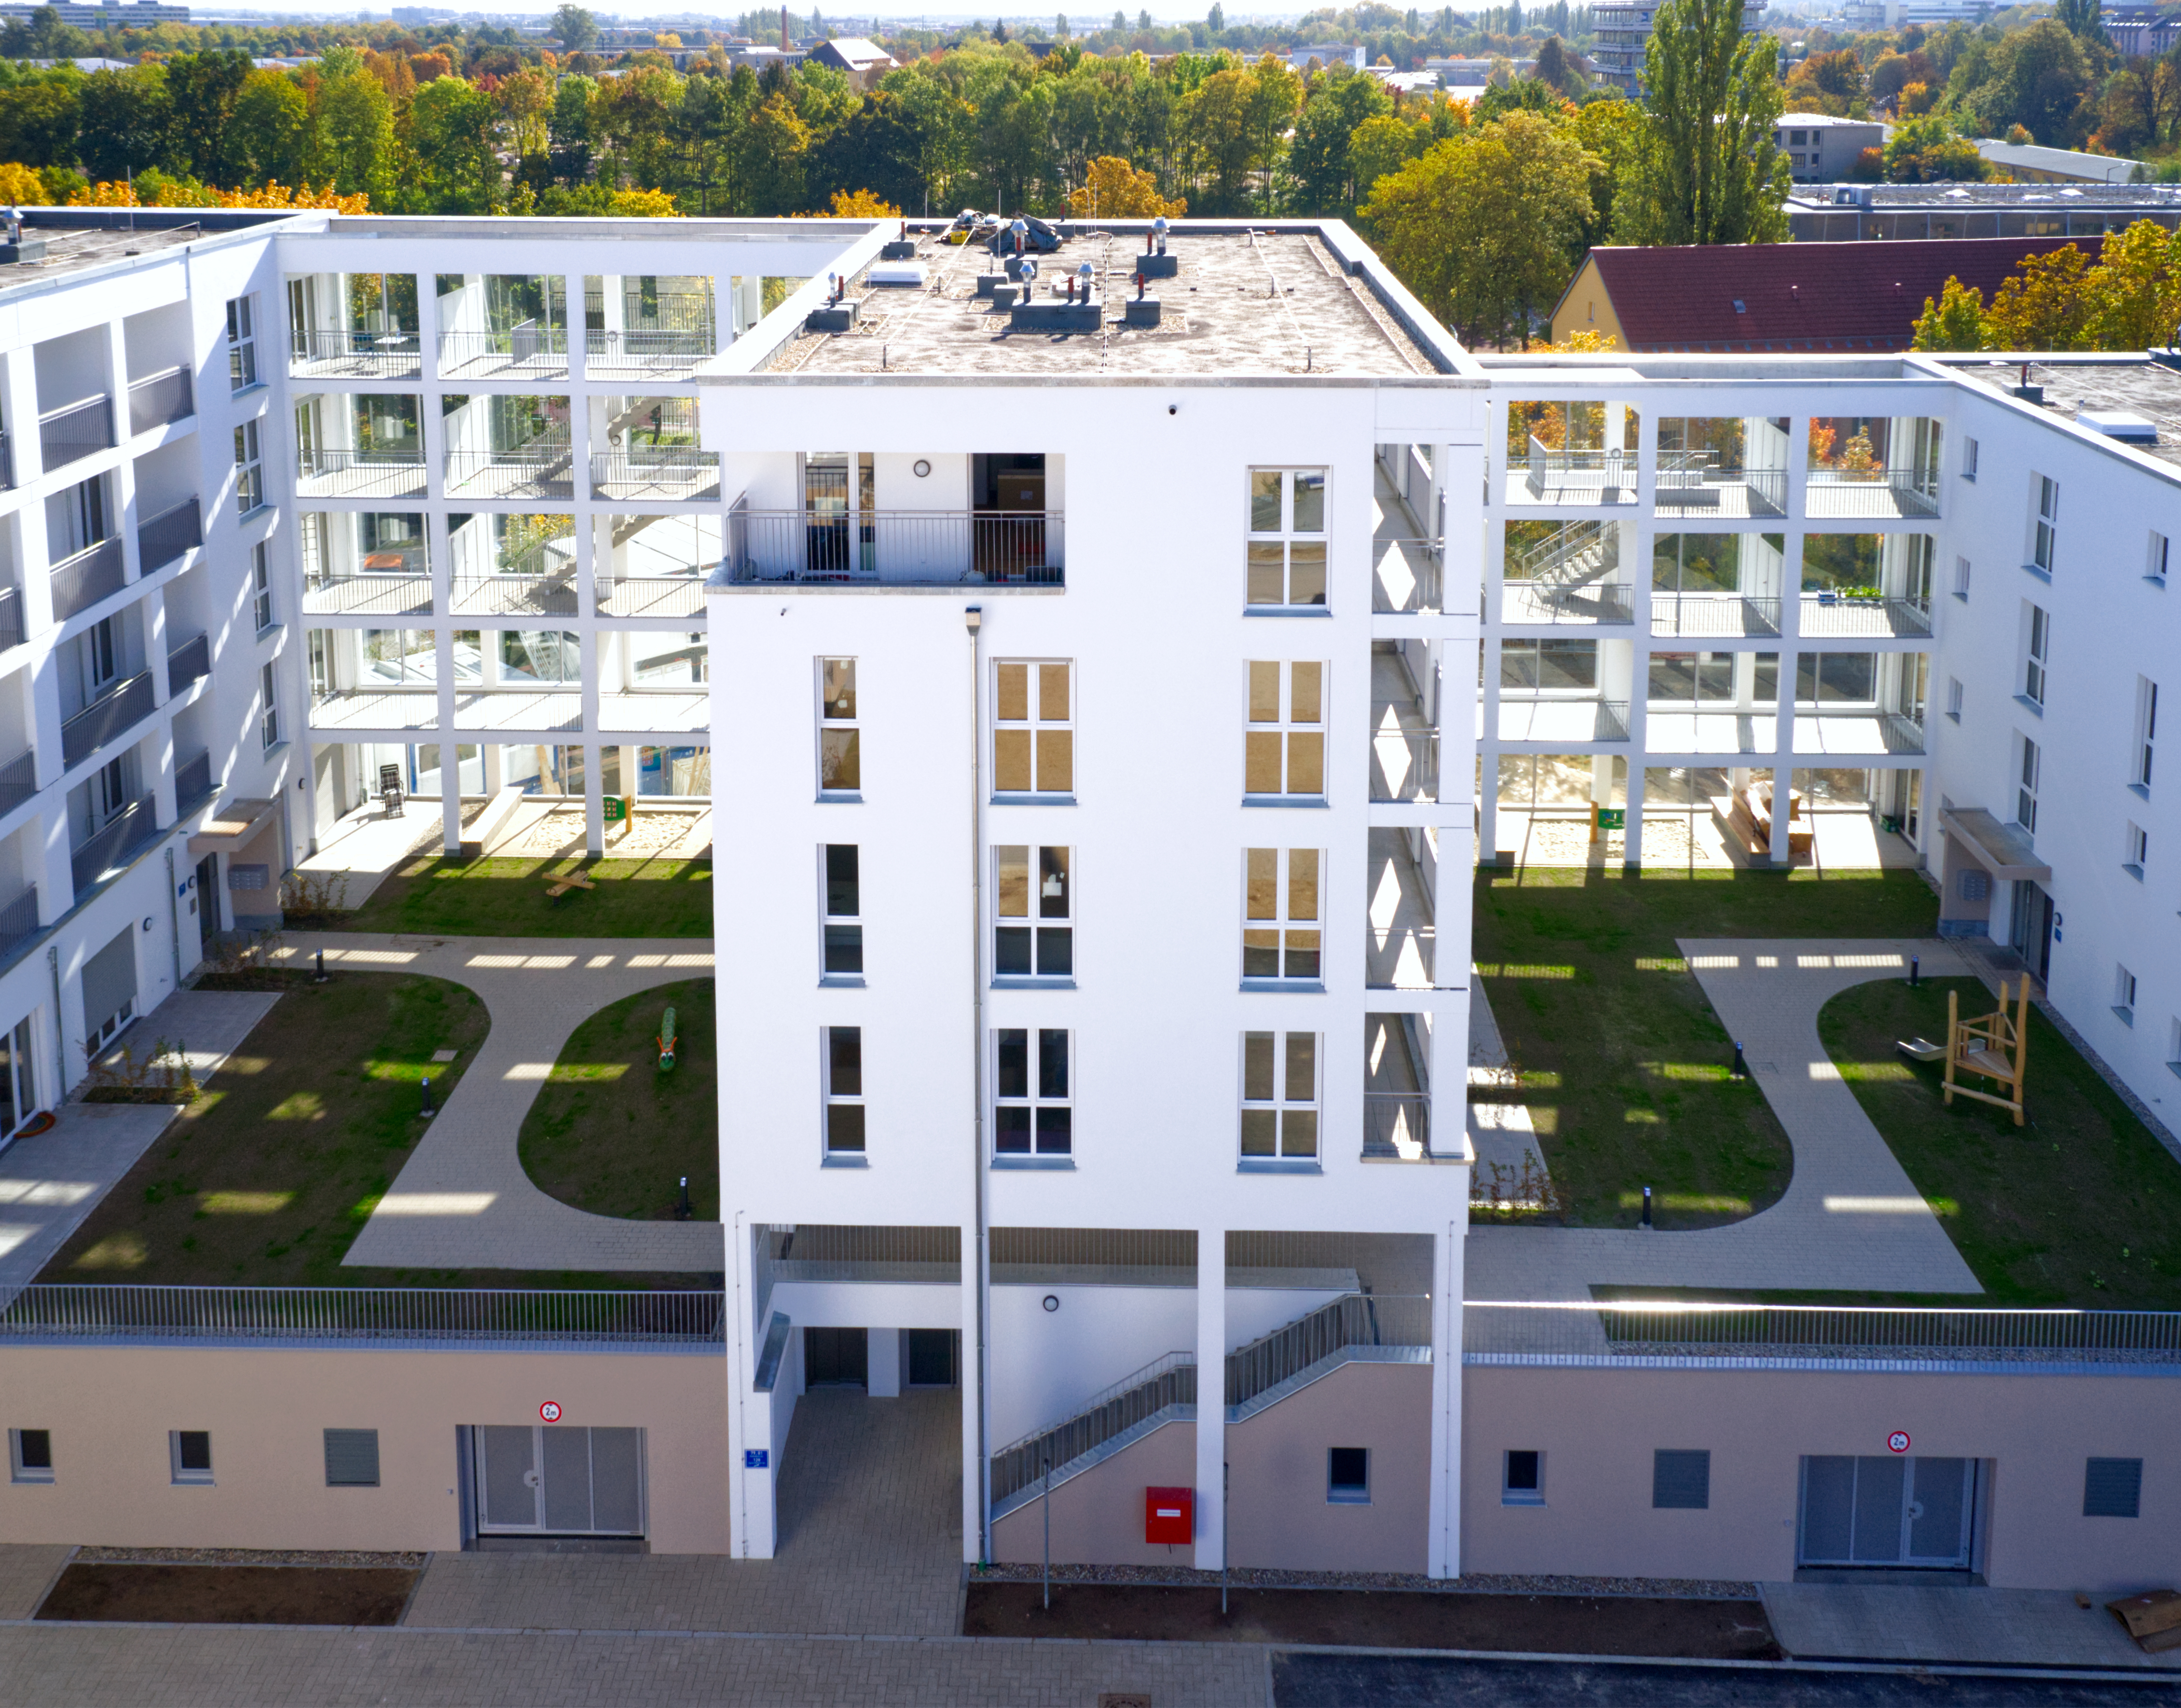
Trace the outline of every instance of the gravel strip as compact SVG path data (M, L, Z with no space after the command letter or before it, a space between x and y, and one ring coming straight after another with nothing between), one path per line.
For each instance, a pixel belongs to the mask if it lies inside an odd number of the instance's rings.
M349 1551L263 1550L220 1548L85 1546L76 1549L71 1563L110 1563L422 1568L430 1556L424 1551L385 1552Z
M1653 1599L1759 1600L1757 1584L1745 1581L1472 1574L1450 1580L1396 1573L1314 1573L1262 1568L1233 1568L1224 1580L1232 1587L1419 1591L1457 1594L1637 1597ZM1162 1566L1056 1564L1051 1569L1055 1583L1174 1587L1217 1586L1223 1581L1220 1573ZM1040 1582L1043 1573L1037 1564L1006 1563L971 1569L971 1581Z

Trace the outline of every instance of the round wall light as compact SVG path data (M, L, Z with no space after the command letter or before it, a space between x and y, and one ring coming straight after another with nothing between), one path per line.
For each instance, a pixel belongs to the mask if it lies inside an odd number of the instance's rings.
M1061 1303L1057 1295L1045 1295L1042 1301L1043 1309L1048 1313L1057 1312Z
M913 472L918 479L926 477L930 474L931 466L927 460L919 459L913 463Z

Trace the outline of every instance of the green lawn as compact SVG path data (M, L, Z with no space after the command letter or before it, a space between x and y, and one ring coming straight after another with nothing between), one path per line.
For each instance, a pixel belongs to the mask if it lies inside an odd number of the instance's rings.
M1890 937L1929 934L1936 900L1918 874L1904 871L1852 873L1729 872L1667 877L1566 868L1479 871L1475 884L1475 958L1549 1167L1577 1225L1632 1226L1639 1219L1642 1187L1654 1187L1658 1226L1691 1229L1737 1220L1775 1203L1788 1185L1793 1161L1786 1136L1754 1083L1731 1080L1731 1043L1675 945L1683 937Z
M2181 1167L2055 1028L2032 1009L2027 1077L2028 1126L2017 1129L2008 1112L1959 1098L1950 1110L1940 1099L1941 1068L1912 1063L1893 1048L1902 1037L1944 1038L1947 990L1958 989L1964 1017L1988 1011L1995 1004L1984 985L1974 980L1931 980L1913 993L1899 980L1862 983L1833 999L1820 1014L1820 1036L1844 1077L1996 1303L2181 1309Z
M716 1220L719 1209L714 983L704 978L660 987L616 1002L585 1020L571 1036L525 1121L520 1138L522 1163L532 1180L554 1197L595 1215L655 1220L674 1214L681 1176L687 1176L694 1218ZM676 1011L676 1061L672 1071L659 1072L656 1041L669 1006Z
M391 873L357 909L306 923L338 929L423 934L562 937L709 938L712 931L711 863L694 861L492 858L467 861L425 854ZM555 901L547 898L550 879L579 870L598 884L594 890L573 890Z

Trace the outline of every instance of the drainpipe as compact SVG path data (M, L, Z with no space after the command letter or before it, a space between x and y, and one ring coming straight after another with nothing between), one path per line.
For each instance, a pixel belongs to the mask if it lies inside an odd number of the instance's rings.
M983 1164L982 1085L983 993L981 921L980 656L981 608L971 605L964 613L969 647L971 705L970 733L972 934L973 1174L974 1233L971 1254L975 1314L977 1534L979 1562L989 1560L990 1485L988 1438L990 1372L988 1350L988 1215Z
M48 1107L57 1111L65 1101L69 1085L66 1069L65 1028L63 1014L61 976L58 965L58 945L48 946L47 956L53 995L53 1023L57 1077Z
M173 989L179 992L182 984L182 972L179 952L179 905L175 880L174 849L170 842L165 851L174 975Z

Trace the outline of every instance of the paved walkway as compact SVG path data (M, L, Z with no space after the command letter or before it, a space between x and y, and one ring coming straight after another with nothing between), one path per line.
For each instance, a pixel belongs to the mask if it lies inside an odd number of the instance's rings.
M710 974L715 961L709 943L687 939L459 938L297 932L286 936L280 956L302 963L323 949L329 968L419 972L468 986L485 1002L492 1026L485 1043L346 1255L345 1264L376 1267L702 1272L724 1269L722 1230L717 1222L643 1221L589 1215L546 1195L525 1174L518 1152L521 1124L571 1033L583 1019L620 999L657 985Z
M64 1103L55 1113L55 1125L45 1133L18 1140L0 1154L0 1303L10 1298L52 1259L112 1187L135 1165L178 1114L174 1105ZM211 1080L279 999L275 994L184 991L174 993L130 1029L122 1040L141 1057L161 1039L179 1044L199 1082Z
M1645 1234L1638 1230L1472 1227L1467 1241L1466 1295L1475 1300L1582 1299L1594 1284L1703 1287L1980 1293L1978 1281L1828 1059L1817 1034L1818 1011L1838 992L1873 978L1904 977L1912 954L1930 976L1974 976L1972 969L1939 940L1690 939L1678 945L1729 1033L1744 1043L1748 1063L1794 1148L1793 1176L1782 1200L1761 1214L1720 1229Z
M2086 1609L2066 1591L1784 1583L1759 1585L1768 1616L1782 1647L1797 1658L2083 1667L2181 1672L2181 1650L2146 1655L2104 1605L2112 1594L2093 1595Z

